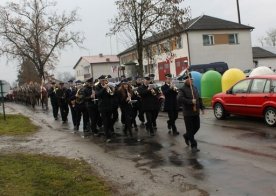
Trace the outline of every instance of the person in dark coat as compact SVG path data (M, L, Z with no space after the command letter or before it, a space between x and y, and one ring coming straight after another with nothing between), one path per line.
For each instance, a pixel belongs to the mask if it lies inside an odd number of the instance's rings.
M154 88L152 84L150 86L151 81L150 77L146 77L145 76L143 85L142 85L138 88L138 92L141 97L141 110L145 112L147 121L146 124L146 128L150 133L151 136L154 136L154 129L153 129L155 125L154 125L156 118L157 117L159 108L158 91L156 88ZM156 113L157 111L157 115Z
M142 110L141 97L139 94L138 89L142 84L143 86L143 81L141 77L137 77L136 80L134 87L135 87L134 92L134 93L137 97L137 101L138 100L136 104L138 115L138 117L141 123L140 125L142 128L146 125L144 124L145 122L144 111Z
M88 112L89 118L89 123L90 127L89 128L92 134L97 135L98 135L99 130L97 129L97 125L98 115L99 115L96 95L94 86L93 85L93 78L91 78L86 81L87 84L84 89L85 99L86 108Z
M133 109L132 104L133 92L130 84L128 84L128 82L126 79L121 81L121 84L118 90L119 101L119 105L121 110L122 116L124 120L124 132L125 136L128 136L133 137L131 126L133 121L132 116L133 118Z
M87 109L85 105L85 95L84 86L80 83L78 83L77 87L77 91L74 97L74 108L76 112L76 124L75 131L79 131L79 125L80 127L81 117L83 121L83 129L84 135L87 134L89 126L89 118Z
M101 115L103 123L103 125L107 143L111 141L112 131L114 130L113 127L112 116L114 108L114 89L113 89L109 86L108 85L108 77L104 75L103 75L98 78L100 81L95 90L96 90L96 95L98 99L98 109Z
M50 97L51 104L52 106L53 116L55 120L58 120L58 113L59 109L58 98L56 92L58 90L58 86L55 82L51 82L51 86L49 90L48 91L48 97Z
M67 89L64 85L64 82L60 82L59 85L60 85L58 90L56 91L56 95L58 100L58 104L60 109L61 116L63 123L66 123L68 120L69 106L68 108L69 97L69 93Z
M172 75L170 74L166 74L166 81L165 83L161 88L162 91L164 96L165 96L164 109L168 114L169 119L167 122L167 126L169 130L169 134L171 134L171 128L172 130L173 135L178 135L179 133L175 124L175 122L178 117L178 107L177 100L178 90L172 83Z
M74 107L75 107L75 96L77 92L77 89L75 85L74 85L72 80L70 80L68 81L69 87L67 90L69 97L68 103L70 110L73 124L75 131L77 128L77 122L76 111Z
M185 81L183 87L179 89L178 100L179 105L181 105L183 110L184 122L185 122L186 132L183 136L187 145L191 145L192 152L198 152L199 150L197 147L197 142L194 137L200 127L200 111L201 109L203 115L204 113L204 107L202 101L202 100L199 95L197 88L193 85L193 81L192 76L190 73L184 77Z

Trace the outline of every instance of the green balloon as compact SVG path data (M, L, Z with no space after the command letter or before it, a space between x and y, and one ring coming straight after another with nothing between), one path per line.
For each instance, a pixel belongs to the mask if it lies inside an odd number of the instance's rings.
M222 77L220 73L216 71L210 70L206 72L202 75L201 84L201 97L204 98L211 98L216 94L222 92L221 79Z

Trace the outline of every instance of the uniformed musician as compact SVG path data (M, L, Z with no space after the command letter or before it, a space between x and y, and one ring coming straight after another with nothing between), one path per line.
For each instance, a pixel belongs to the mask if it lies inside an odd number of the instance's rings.
M169 119L167 122L167 126L169 130L169 134L178 135L179 133L175 124L175 122L178 117L178 107L177 100L178 90L172 82L172 75L169 73L165 75L166 79L165 83L161 88L162 92L165 97L164 110L168 113L168 117Z

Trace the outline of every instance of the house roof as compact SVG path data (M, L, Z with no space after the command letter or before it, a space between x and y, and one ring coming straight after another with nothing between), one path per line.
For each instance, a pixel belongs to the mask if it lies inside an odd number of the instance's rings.
M276 54L264 49L260 47L252 47L253 57L254 58L276 58Z
M109 63L119 63L119 58L115 55L100 55L102 54L95 56L84 56L80 57L80 58L76 64L73 68L74 70L76 67L82 59L86 61L90 64L94 64Z
M203 15L196 18L190 20L186 22L182 25L180 29L176 30L169 29L162 32L154 35L145 39L144 41L146 45L160 41L170 37L175 34L180 33L191 31L208 30L243 30L241 29L250 30L255 28L250 26L249 26L229 21L213 17L207 15ZM136 44L118 54L118 56L120 56L127 53L135 50L136 48Z

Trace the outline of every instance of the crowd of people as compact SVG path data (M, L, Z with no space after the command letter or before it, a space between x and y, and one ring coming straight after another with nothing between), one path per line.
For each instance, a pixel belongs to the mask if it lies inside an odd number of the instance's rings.
M106 142L110 142L116 134L114 131L114 125L119 119L123 125L123 132L124 136L134 138L133 130L138 131L138 120L141 127L145 127L150 137L154 137L156 133L157 127L156 121L159 113L161 104L164 103L164 109L168 115L167 125L168 133L174 136L180 135L176 125L180 106L182 108L186 129L186 133L183 135L185 143L189 146L191 146L192 152L198 152L197 143L194 136L200 127L200 117L199 119L200 109L203 113L204 109L202 101L196 88L193 84L192 76L188 73L184 78L185 81L183 87L178 88L172 83L172 74L166 74L166 81L160 88L155 84L153 79L155 75L151 75L133 80L130 78L124 78L118 84L110 82L110 76L103 75L96 79L90 78L85 81L69 81L66 85L62 82L59 83L51 82L51 87L47 91L47 95L50 99L54 119L59 121L59 112L61 117L62 123L68 123L69 109L74 127L74 131L78 132L81 128L85 137L91 135L105 137ZM45 91L45 87L41 86L41 93ZM82 128L80 126L82 120Z

